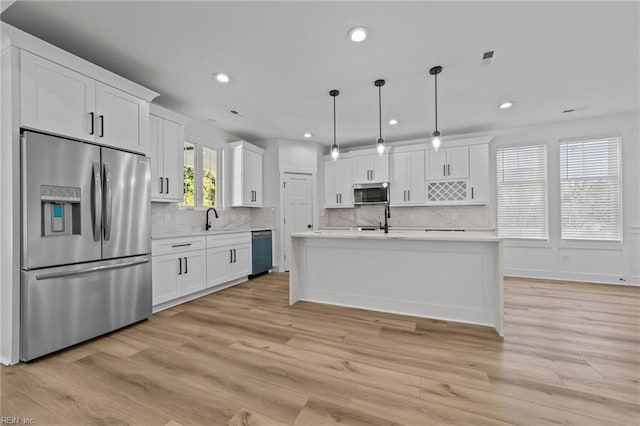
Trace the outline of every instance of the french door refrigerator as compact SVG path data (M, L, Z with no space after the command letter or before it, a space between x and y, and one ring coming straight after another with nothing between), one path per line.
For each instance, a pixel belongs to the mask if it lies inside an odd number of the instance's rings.
M21 266L21 360L27 361L147 318L151 315L152 302L150 251L150 176L149 159L144 156L54 136L24 130L21 140L22 251Z

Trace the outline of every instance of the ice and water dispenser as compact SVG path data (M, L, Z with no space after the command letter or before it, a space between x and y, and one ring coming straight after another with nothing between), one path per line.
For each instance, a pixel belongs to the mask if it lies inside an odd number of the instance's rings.
M40 192L42 223L42 237L55 236L77 234L81 234L81 214L80 210L81 194L81 188L49 185L40 185Z

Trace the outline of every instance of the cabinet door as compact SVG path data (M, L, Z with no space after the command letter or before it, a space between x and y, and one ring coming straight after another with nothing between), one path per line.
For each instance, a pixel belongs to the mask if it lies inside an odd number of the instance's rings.
M91 113L95 113L95 80L28 52L21 50L21 88L22 92L21 113L21 122L22 126L86 140L94 140L96 131L95 123L91 119Z
M213 287L222 284L231 280L233 254L232 247L228 246L226 247L212 248L207 250L207 265L206 267L207 287Z
M481 144L479 145L473 145L469 147L469 173L471 190L470 199L473 202L488 202L489 196L489 148L488 144Z
M168 254L170 255L152 256L152 295L153 305L157 305L164 302L178 298L182 295L182 275L179 275L180 267L180 261L179 254Z
M446 149L447 155L447 178L455 179L462 178L469 178L469 146L462 146L460 147L455 147Z
M431 150L427 150L425 155L426 155L427 176L428 180L438 180L447 178L446 161L446 150L440 149L439 151Z
M353 158L353 183L368 183L371 179L371 165L370 156L367 155L363 156L357 156Z
M325 177L324 175L325 191L325 207L334 207L338 206L339 202L339 198L338 180L338 161L329 160L324 162L324 169Z
M151 160L150 164L151 168L151 198L155 201L164 201L164 173L163 169L164 159L163 134L163 121L161 118L151 115L149 121L149 155Z
M259 154L252 153L252 170L253 170L252 177L252 186L255 192L254 195L254 204L257 206L262 206L263 202L263 156Z
M353 163L352 159L343 159L338 161L338 171L337 190L339 194L340 207L353 207Z
M145 153L148 149L146 138L146 131L142 130L143 126L148 126L148 105L145 101L125 92L96 81L96 94L97 116L96 130L98 142L136 152Z
M381 155L371 155L371 180L375 182L389 182L389 156L390 155L386 154Z
M206 288L206 273L205 250L182 253L183 260L182 263L182 278L183 282L182 287L182 294L183 296L202 290Z
M258 191L258 183L261 182L262 174L262 160L261 155L250 150L242 149L242 182L243 204L248 205L258 205L258 199L262 196L261 191Z
M423 204L426 200L426 194L425 157L423 151L412 152L406 153L406 160L407 198L407 202L411 204Z
M231 278L234 279L246 277L251 274L252 268L252 259L251 248L249 244L244 245L239 245L232 248L235 250L234 255L234 261L232 264L233 272Z
M176 201L181 202L183 199L183 161L184 139L184 126L167 120L163 120L163 132L164 136L163 141L164 160L163 175L165 179L164 188L164 198L169 201Z
M389 155L390 163L390 201L391 205L401 205L407 203L407 191L408 189L406 163L407 153L393 153Z

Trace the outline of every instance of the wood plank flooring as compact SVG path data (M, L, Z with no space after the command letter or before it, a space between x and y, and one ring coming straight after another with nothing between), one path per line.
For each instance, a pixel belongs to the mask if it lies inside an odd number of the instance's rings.
M37 424L91 425L108 424L156 425L275 425L315 426L334 425L536 425L559 424L588 425L640 425L640 288L514 279L505 281L505 340L488 328L302 302L288 306L288 274L267 274L243 284L159 313L146 321L36 361L2 369L0 416L30 417Z

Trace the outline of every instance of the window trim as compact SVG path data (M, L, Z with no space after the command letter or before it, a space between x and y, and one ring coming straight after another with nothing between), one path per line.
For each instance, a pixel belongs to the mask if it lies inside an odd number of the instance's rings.
M183 148L185 142L193 144L195 147L194 170L194 206L178 205L178 208L182 210L203 211L209 208L202 206L202 191L203 191L201 179L203 168L203 147L217 151L217 165L215 209L223 209L224 191L224 170L223 170L225 150L223 146L211 143L196 137L185 135L183 142Z
M591 246L599 244L612 245L622 245L624 242L624 190L624 151L623 135L619 133L611 133L607 134L591 135L578 137L562 138L558 140L558 189L559 210L558 225L560 246L564 248L587 248ZM567 238L562 238L562 182L560 153L561 149L560 145L581 142L596 141L605 139L617 139L618 147L618 169L619 173L618 180L620 197L619 202L620 226L618 239Z

